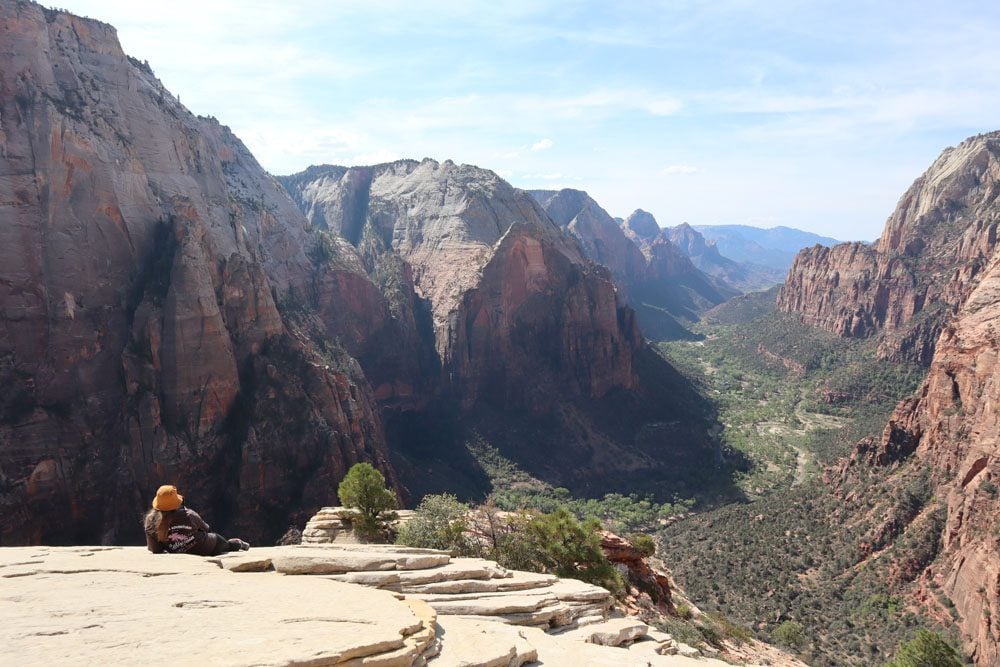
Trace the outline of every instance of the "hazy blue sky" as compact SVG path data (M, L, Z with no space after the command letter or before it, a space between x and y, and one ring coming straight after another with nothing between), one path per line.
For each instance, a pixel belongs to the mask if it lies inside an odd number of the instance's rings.
M732 223L796 226L843 239L875 239L900 195L943 149L973 134L1000 128L1000 2L727 0L639 2L358 0L353 2L212 0L141 3L134 0L58 0L61 7L115 24L126 52L149 62L159 77L194 113L213 115L233 128L270 172L292 173L314 163L363 164L403 157L449 159L492 168L520 188L585 188L612 214L624 216L639 206L653 212L662 225Z

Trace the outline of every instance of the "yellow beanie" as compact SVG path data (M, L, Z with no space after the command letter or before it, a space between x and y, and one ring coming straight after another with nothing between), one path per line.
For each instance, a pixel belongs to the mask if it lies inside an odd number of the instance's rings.
M152 503L153 508L160 511L172 511L177 509L183 504L183 496L179 495L175 486L171 485L162 485L157 491L156 496Z

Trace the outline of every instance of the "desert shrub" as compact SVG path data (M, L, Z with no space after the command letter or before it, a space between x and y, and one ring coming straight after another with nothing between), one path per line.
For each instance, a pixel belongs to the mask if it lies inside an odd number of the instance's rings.
M640 553L644 557L651 557L655 555L656 547L655 540L650 536L644 533L633 533L628 536L629 540Z
M917 633L914 639L900 645L893 660L886 663L884 667L962 667L963 662L956 650L938 634L922 628Z
M425 496L416 509L413 518L401 527L396 540L398 544L414 547L440 549L466 555L470 550L470 544L464 533L467 526L466 516L469 507L450 494Z
M360 539L370 541L384 539L388 536L389 523L398 517L393 511L397 506L397 500L394 492L385 487L385 477L369 463L356 463L348 472L338 487L338 495L342 504L347 507L357 509L360 515L352 521L355 533Z
M751 630L734 622L724 615L716 612L706 614L707 620L715 627L719 635L724 639L739 645L753 640L753 634Z
M795 650L801 650L807 644L807 638L803 626L799 623L790 620L786 620L779 624L772 634L772 639L780 645L791 648Z

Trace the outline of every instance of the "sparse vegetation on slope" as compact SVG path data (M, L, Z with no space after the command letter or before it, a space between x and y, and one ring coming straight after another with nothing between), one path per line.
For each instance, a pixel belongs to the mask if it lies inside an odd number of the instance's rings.
M944 508L931 494L927 474L916 462L904 462L889 480L889 471L858 466L828 472L825 481L818 476L823 467L850 453L859 438L881 432L895 403L912 392L922 376L920 367L877 360L873 342L841 339L798 323L793 316L771 314L741 323L732 318L726 326L704 327L705 340L697 344L674 342L660 346L673 363L700 383L706 395L715 400L724 429L720 436L724 447L746 453L754 467L737 482L754 502L724 506L665 525L658 533L662 557L670 563L680 584L709 611L719 611L741 623L751 624L762 638L794 648L810 665L878 665L891 657L900 641L920 627L934 625L911 604L916 585L913 580L937 555Z

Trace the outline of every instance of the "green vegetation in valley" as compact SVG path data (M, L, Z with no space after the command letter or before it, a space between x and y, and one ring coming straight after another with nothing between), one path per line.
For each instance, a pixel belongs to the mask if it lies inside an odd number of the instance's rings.
M924 372L915 364L903 364L877 359L874 341L848 340L802 324L792 315L772 312L747 322L700 328L705 338L697 342L673 341L659 344L661 352L715 402L723 428L720 435L723 451L740 452L753 463L747 471L736 473L737 485L750 497L793 484L800 484L824 466L848 452L855 441L867 435L881 432L889 413L900 399L913 393Z
M554 487L531 476L479 437L473 437L467 444L469 450L489 477L493 490L490 496L499 509L510 511L533 510L552 512L564 507L581 520L597 519L610 530L622 535L632 532L651 531L670 518L688 512L695 503L694 499L677 499L673 502L656 502L649 497L632 494L609 493L599 498L576 498L566 488Z
M937 556L945 511L940 500L933 498L927 472L912 460L891 471L859 464L827 468L825 482L820 471L852 452L854 444L867 435L880 435L897 401L912 394L925 372L920 366L878 359L875 340L849 340L803 325L792 315L772 313L747 321L724 317L725 325L702 326L703 341L661 343L660 350L715 401L723 428L720 435L724 448L743 452L754 464L737 482L752 502L734 503L690 515L659 529L660 552L687 593L704 608L752 626L763 639L786 646L815 666L881 664L892 656L901 638L932 625L907 598L917 576Z

